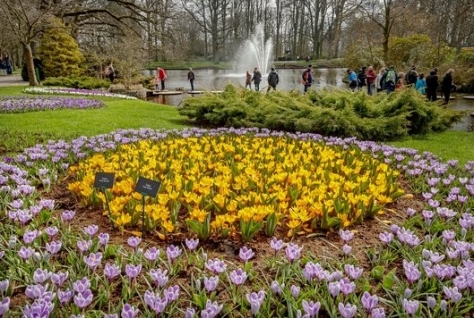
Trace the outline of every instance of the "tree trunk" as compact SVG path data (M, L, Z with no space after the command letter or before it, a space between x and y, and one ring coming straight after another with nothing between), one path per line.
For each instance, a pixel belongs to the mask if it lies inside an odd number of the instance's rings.
M23 46L23 50L26 64L28 73L29 82L30 86L35 86L39 85L36 75L33 59L32 49L30 44L28 43L24 43Z

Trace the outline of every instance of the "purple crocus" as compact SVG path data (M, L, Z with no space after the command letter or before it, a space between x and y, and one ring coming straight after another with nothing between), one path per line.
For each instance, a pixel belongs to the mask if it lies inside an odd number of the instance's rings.
M67 270L65 273L61 272L53 273L50 278L52 283L57 287L61 287L67 279L69 274Z
M285 285L283 282L281 285L276 281L272 281L271 285L270 286L271 289L274 294L281 295L285 286Z
M191 251L196 249L199 243L199 239L187 239L186 237L185 242L185 244L188 249L191 250Z
M150 248L146 250L144 254L145 258L149 260L150 261L154 261L159 258L160 254L160 250L153 246L153 247Z
M155 293L149 290L146 290L143 298L146 305L147 305L152 309L158 314L162 313L165 309L168 303L168 301L166 297L160 297L158 293Z
M283 240L279 239L278 239L275 237L274 236L270 242L271 249L272 248L275 252L275 254L279 251L284 247L284 243Z
M384 232L379 234L379 238L382 242L386 244L390 244L394 238L394 233Z
M31 257L35 251L35 250L31 248L27 248L23 246L22 246L18 252L18 254L21 258L25 260Z
M230 278L233 283L238 286L243 284L246 280L248 276L247 273L240 268L236 270L235 270L230 273Z
M127 244L135 250L136 250L139 244L141 243L142 239L140 237L132 236L127 239Z
M6 279L1 281L0 282L0 293L4 294L8 289L9 288L9 284L10 284L8 279Z
M102 258L102 253L98 252L96 253L92 253L88 255L90 256L84 256L84 261L88 266L90 268L93 270L98 266L101 264Z
M27 318L48 318L54 308L54 303L44 300L36 300L30 305L26 305L23 311L23 316Z
M287 257L290 262L293 262L301 257L301 253L302 247L299 247L297 244L291 243L286 247L285 252Z
M168 270L156 269L158 270L152 269L149 271L149 275L150 277L157 287L164 287L167 283L169 279L169 278L167 275Z
M348 277L341 279L339 282L339 286L342 293L346 296L354 291L356 287L355 283L350 281Z
M367 291L362 295L361 300L362 304L367 313L370 313L375 306L377 305L378 301L378 297L375 295L370 295Z
M302 303L303 309L308 317L312 318L318 315L321 306L320 302L309 301L303 300Z
M92 237L97 233L99 229L98 225L92 224L94 225L90 225L83 228L84 233L85 233L91 237Z
M166 252L167 256L170 260L173 263L175 259L179 257L181 255L182 251L179 247L173 245L169 245L171 246L168 246Z
M301 288L299 286L291 285L290 290L293 297L293 298L297 299L300 294Z
M435 298L431 296L428 296L427 299L427 304L429 308L433 310L436 305L437 302Z
M341 290L340 283L337 281L333 282L328 283L328 290L332 297L335 298L338 296Z
M77 242L77 246L78 248L81 252L82 253L86 252L91 246L92 245L92 241L91 240L85 241L87 240L82 240Z
M10 305L10 298L6 297L0 303L0 317L2 318L9 309Z
M224 261L217 258L216 258L208 260L205 264L205 267L209 270L213 272L215 274L219 274L225 271L227 267L227 266Z
M52 274L50 271L44 270L39 268L37 269L36 269L33 275L33 279L35 283L40 284L42 284L50 278Z
M75 216L75 212L70 210L65 210L61 215L62 220L66 222L70 222L74 217Z
M454 303L458 303L462 298L462 294L459 292L457 287L449 288L445 286L443 288L444 295L445 293L446 298L454 302Z
M25 295L29 298L34 299L34 300L39 298L45 295L46 293L46 287L40 284L36 284L38 285L28 285L25 290Z
M126 303L123 307L121 313L121 317L124 318L134 318L138 315L139 311L136 307L129 305L131 304Z
M345 255L349 255L351 252L352 251L352 247L350 245L344 244L342 249L344 254Z
M349 303L347 303L344 305L343 303L339 303L338 306L339 311L341 315L345 318L353 318L357 311L357 307L356 306Z
M265 297L265 292L261 289L258 293L254 292L246 294L246 298L249 303L250 303L251 309L252 314L255 316L257 315L260 309L260 308L264 301Z
M403 266L405 271L405 275L410 284L411 283L412 283L420 278L421 274L421 273L418 269L418 268L414 263L413 261L409 262L405 260L403 260Z
M205 309L201 311L201 317L204 318L214 318L219 314L223 307L223 305L220 305L216 302L218 301L212 302L212 301L208 299L206 303L206 305Z
M45 228L44 232L51 238L55 236L58 232L58 228L56 226L53 226Z
M217 285L218 287L219 277L217 276L209 277L209 278L205 276L204 279L204 285L205 289L209 292L211 292L216 289Z
M99 241L100 245L105 246L108 244L110 237L111 236L107 233L100 233L98 236Z
M34 231L26 231L23 236L23 240L25 244L29 244L33 242L39 235L40 237L41 232L37 230L32 230Z
M403 307L406 313L412 316L416 313L419 307L419 302L416 300L407 300L405 297L403 300Z
M46 243L46 250L52 255L56 254L61 250L62 244L60 241L51 241L50 243Z
M190 307L189 307L187 308L186 309L185 314L185 318L194 318L194 317L196 313L195 309Z
M178 300L180 291L180 289L178 285L174 285L167 288L163 290L164 295L168 301L169 302L173 301Z
M347 275L351 277L354 280L358 279L362 274L363 273L363 269L364 268L356 267L353 265L346 264L345 266L344 264L344 269Z
M125 267L125 272L131 281L132 280L137 277L140 273L142 268L142 265L141 264L135 265L131 264L127 264Z
M110 281L121 274L121 270L120 269L117 265L113 264L107 263L104 268L104 274L107 278Z
M72 298L74 296L74 292L68 289L66 291L58 290L57 293L58 298L59 302L63 305L67 304Z
M349 230L344 230L340 229L339 231L339 235L342 240L346 243L354 238L354 233Z
M246 262L255 256L255 254L252 249L250 249L245 246L241 248L240 248L239 252L239 256L242 261Z
M75 292L80 293L81 293L91 288L91 284L88 278L84 277L82 279L78 280L73 283L73 288Z
M81 309L85 308L91 304L93 299L93 295L91 290L90 289L86 289L86 290L82 292L78 292L74 297L73 299L74 303L75 304Z
M384 308L373 308L371 312L371 317L374 318L385 318L385 312Z

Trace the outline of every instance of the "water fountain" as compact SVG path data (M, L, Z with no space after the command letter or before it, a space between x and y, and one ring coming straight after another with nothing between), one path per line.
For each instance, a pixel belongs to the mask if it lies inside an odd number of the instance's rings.
M271 37L265 41L264 31L264 27L262 23L259 23L255 29L255 33L251 35L251 37L243 43L237 54L235 68L241 74L245 75L246 70L252 73L255 67L258 67L263 76L269 72L269 62L272 57L273 46Z

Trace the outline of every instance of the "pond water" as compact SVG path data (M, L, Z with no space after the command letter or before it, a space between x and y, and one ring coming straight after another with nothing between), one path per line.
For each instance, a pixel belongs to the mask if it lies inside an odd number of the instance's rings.
M194 70L195 76L195 90L200 90L204 91L211 90L222 90L226 84L231 83L235 85L245 85L245 70L240 73L230 70L199 69L201 70ZM192 96L186 93L190 88L190 84L187 78L188 70L168 70L166 72L168 77L165 84L167 90L184 90L185 94L175 95L158 95L147 98L158 103L177 106L185 99ZM315 81L312 87L314 89L321 89L329 86L343 89L347 88L347 84L343 82L347 76L344 69L336 69L313 69ZM453 128L455 130L470 131L474 131L474 116L469 115L474 112L474 100L467 100L462 98L462 95L454 94L455 99L450 101L449 107L458 110L468 110L468 115L464 118L462 122L456 124ZM279 73L280 82L276 89L289 91L290 90L297 89L303 92L303 87L301 83L301 75L304 69L280 69L276 71ZM266 80L267 74L263 74L262 82L260 85L260 90L267 90ZM142 75L153 76L156 74L156 70L144 70Z

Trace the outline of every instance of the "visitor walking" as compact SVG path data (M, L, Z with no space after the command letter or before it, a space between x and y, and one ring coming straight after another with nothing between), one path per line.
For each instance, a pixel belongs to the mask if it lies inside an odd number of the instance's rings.
M388 70L387 71L383 76L381 81L383 82L383 90L386 90L388 94L395 91L395 87L397 83L398 79L397 74L394 68L394 66L389 66Z
M426 87L427 87L426 81L424 77L424 73L420 73L415 85L415 90L419 92L424 95L425 95L426 91Z
M347 69L346 72L348 75L349 87L352 91L356 91L355 90L357 86L357 74L353 71L351 69Z
M157 70L157 81L155 80L156 89L158 89L158 84L157 84L158 80L161 85L161 90L165 90L165 81L167 78L167 77L166 73L164 69L160 67L158 67Z
M189 71L187 76L190 83L191 89L191 91L194 91L194 85L195 75L192 69L193 68L189 68Z
M416 66L414 65L412 65L411 69L407 72L404 78L405 80L405 84L408 86L414 85L415 86L418 79L418 74L416 70Z
M426 87L427 96L428 100L433 102L437 100L437 89L439 84L438 83L437 68L436 70L432 70L426 80L427 89Z
M367 91L369 95L373 95L375 81L377 77L377 75L375 71L374 70L372 65L370 65L367 69L366 75L367 85Z
M311 86L313 81L312 66L313 65L309 65L307 69L303 72L302 77L302 82L304 86L304 92L306 93Z
M270 72L268 76L268 84L267 93L273 88L275 91L277 86L279 82L279 76L275 69L275 68L272 67Z
M262 78L262 74L261 73L258 69L259 68L255 67L253 74L252 80L254 84L256 92L260 90L260 83Z
M451 91L454 85L453 84L453 79L452 74L453 76L454 71L453 69L449 69L445 74L442 81L441 87L443 94L444 99L444 103L442 104L447 104L449 103Z
M245 88L249 87L249 89L251 89L252 77L251 73L248 71L246 71L246 75Z
M386 68L384 67L382 67L379 72L376 78L375 83L376 90L377 92L381 92L383 89L383 83L382 79L386 71Z

